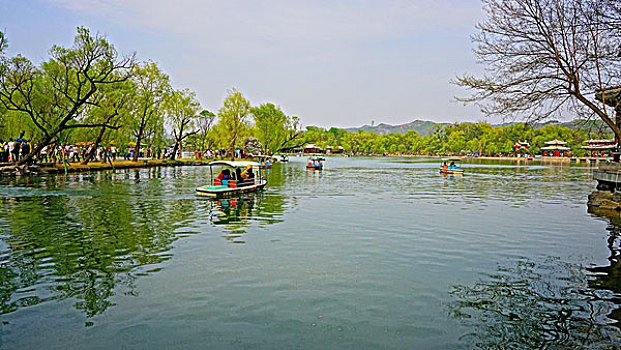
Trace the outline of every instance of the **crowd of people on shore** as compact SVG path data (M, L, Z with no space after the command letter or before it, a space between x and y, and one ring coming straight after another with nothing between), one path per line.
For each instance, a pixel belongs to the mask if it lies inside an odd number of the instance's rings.
M101 145L95 148L95 145L91 143L78 143L76 144L53 144L45 146L31 159L30 163L35 164L73 162L82 162L89 157L89 161L114 162L118 159L123 160L132 160L134 156L135 147L131 146L125 146L120 149L113 144L105 146ZM32 149L36 149L37 144L33 144L24 139L16 139L5 142L0 141L2 148L0 151L0 163L16 163L25 158L30 153ZM138 158L163 159L167 159L172 158L173 147L168 147L158 151L154 151L148 147L140 147ZM209 159L231 155L225 150L208 150L201 152L195 150L194 154L197 159L202 158ZM236 158L243 158L249 155L241 150L236 150L232 155ZM182 152L180 148L174 158L176 159L181 158Z
M90 161L95 161L99 160L103 162L111 161L116 161L117 156L121 156L127 161L133 154L133 149L129 149L121 155L118 150L114 145L108 146L100 146L94 149L94 145L86 145L66 144L64 145L49 145L45 146L32 158L31 163L35 164L46 163L80 162L89 157ZM16 163L24 158L30 153L32 149L37 147L37 144L32 144L26 140L17 140L5 142L0 141L2 145L2 150L0 153L0 163Z
M2 144L2 150L0 153L0 163L14 162L18 161L30 153L31 149L31 145L27 141L23 139L10 140L12 141L4 142L0 141L0 144Z

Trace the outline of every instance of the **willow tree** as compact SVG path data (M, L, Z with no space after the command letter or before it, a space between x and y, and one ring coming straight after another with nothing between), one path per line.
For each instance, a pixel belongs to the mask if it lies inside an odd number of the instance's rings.
M2 31L0 31L0 76L3 74L6 68L6 60L4 55L7 45L6 37ZM3 130L5 126L5 117L6 109L2 103L0 103L0 135L4 134Z
M198 132L197 137L197 147L203 152L211 148L214 142L214 139L212 131L212 127L216 117L214 113L207 110L202 110L199 114L197 121Z
M194 129L196 123L199 117L200 104L197 99L195 93L185 89L183 90L173 91L165 104L167 112L167 121L172 130L175 141L174 147L170 158L174 160L178 151L181 147L183 140L188 136L196 133Z
M93 159L99 146L106 139L105 135L111 136L110 133L116 131L117 136L121 127L127 124L127 117L133 112L134 104L132 103L133 85L129 80L124 82L100 88L101 96L97 104L89 105L84 111L84 121L94 125L101 125L101 127L85 129L83 135L85 140L94 140L89 152L80 163L86 165ZM114 141L118 144L119 140L108 138L107 141Z
M253 107L251 110L255 120L256 136L260 143L262 148L261 150L262 154L270 156L278 151L289 141L288 134L288 127L291 122L291 118L286 115L280 108L271 103L266 103L257 107Z
M4 58L0 74L0 103L4 108L23 120L24 124L33 124L38 133L32 136L37 146L32 148L31 152L16 164L21 165L29 161L45 146L53 142L63 142L63 134L72 129L108 127L107 123L90 123L84 119L86 109L100 105L103 100L103 86L111 87L126 81L130 76L134 61L134 56L119 57L113 46L100 35L92 36L88 29L79 27L72 48L53 46L50 52L51 58L38 67L22 56Z
M228 95L225 99L223 105L218 112L219 121L217 125L217 128L220 133L229 152L232 152L232 157L235 151L241 143L243 137L248 130L249 126L248 124L250 115L250 105L249 101L245 99L239 91L234 89L229 91Z
M133 72L134 94L133 96L134 110L131 116L131 121L130 128L134 135L136 141L134 151L133 160L137 162L142 142L149 134L154 135L158 133L158 129L162 129L165 113L164 104L170 95L171 89L168 76L159 69L155 63L151 62L147 62L136 66Z
M480 63L485 65L485 74L479 78L469 74L456 79L456 83L473 91L472 95L458 100L477 103L485 114L506 117L523 117L531 121L538 121L570 111L584 118L599 118L605 122L618 138L621 134L620 122L614 120L614 110L606 108L606 104L596 99L596 92L621 84L621 15L618 2L611 0L482 0L487 19L477 25L477 32L472 38L475 45L474 52Z

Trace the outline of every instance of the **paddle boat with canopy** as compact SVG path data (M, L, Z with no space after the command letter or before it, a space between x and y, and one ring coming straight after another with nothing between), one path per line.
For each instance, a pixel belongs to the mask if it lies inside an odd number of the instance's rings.
M272 168L273 163L279 160L276 156L260 155L256 155L251 157L258 162L261 169L262 168Z
M237 194L256 191L265 187L267 180L263 178L259 163L244 161L215 161L209 163L210 173L210 184L208 185L197 187L196 191L198 195L219 198ZM214 175L218 170L219 172L214 178Z
M309 169L321 170L323 167L323 163L326 159L324 157L316 156L312 156L308 158L308 162L306 168Z
M440 173L450 175L463 175L464 171L459 166L455 164L455 162L459 162L461 160L458 158L451 158L447 159L442 159L442 163L440 169Z

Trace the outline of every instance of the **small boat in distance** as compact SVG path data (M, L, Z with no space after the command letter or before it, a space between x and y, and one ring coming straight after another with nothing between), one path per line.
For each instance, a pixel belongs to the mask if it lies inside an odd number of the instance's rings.
M440 169L440 173L446 175L463 175L464 171L459 166L455 164L455 162L459 162L461 160L458 158L452 158L448 159L442 159L442 163Z
M276 156L260 155L255 155L251 157L258 162L261 169L262 168L272 168L273 163L279 160Z
M210 171L210 184L195 188L198 195L207 196L217 198L243 193L255 191L262 189L267 184L267 180L263 178L259 163L243 161L215 161L209 163ZM214 179L214 170L220 170L220 172Z
M313 156L309 157L308 162L306 168L308 169L321 170L323 167L323 163L326 159L323 157L316 156Z

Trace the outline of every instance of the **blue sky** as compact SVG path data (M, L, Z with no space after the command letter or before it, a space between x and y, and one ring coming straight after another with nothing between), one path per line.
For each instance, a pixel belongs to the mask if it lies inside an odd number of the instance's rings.
M196 92L204 108L214 111L219 109L228 89L237 88L255 105L265 102L277 103L287 114L300 116L305 125L349 127L376 122L397 124L419 119L448 122L483 120L476 106L465 106L453 101L453 97L467 93L449 83L457 74L481 72L481 67L476 66L470 39L475 24L482 19L481 2L477 0L298 1L294 0L237 1L183 0L0 0L0 27L9 38L9 55L21 54L37 62L46 59L48 50L54 44L70 46L77 26L83 26L105 35L121 53L136 52L139 59L156 61L169 76L176 88L189 88Z

